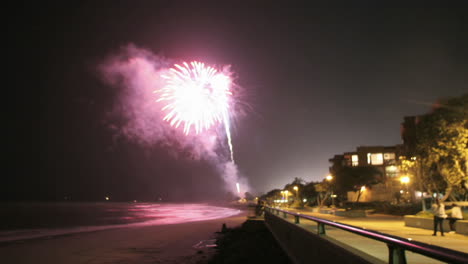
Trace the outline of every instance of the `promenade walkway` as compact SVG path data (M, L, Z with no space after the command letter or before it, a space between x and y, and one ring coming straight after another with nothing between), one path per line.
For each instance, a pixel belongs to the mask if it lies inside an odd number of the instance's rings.
M446 233L444 237L440 236L439 232L437 236L432 236L432 230L410 227L406 227L402 216L385 215L381 214L375 214L359 218L350 218L337 216L330 214L313 213L309 210L288 209L286 210L342 223L359 227L405 238L425 243L455 250L462 252L468 253L468 236L458 234ZM353 247L358 250L365 252L373 256L378 260L388 262L388 250L385 244L341 230L335 228L327 227L326 231L328 236ZM410 252L406 253L408 263L441 263L441 262ZM307 229L314 231L316 230L316 225L314 221L302 220L300 225ZM293 221L292 216L288 221Z

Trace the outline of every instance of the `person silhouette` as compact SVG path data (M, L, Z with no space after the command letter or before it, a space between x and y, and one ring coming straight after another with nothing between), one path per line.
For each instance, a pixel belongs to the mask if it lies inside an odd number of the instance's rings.
M448 216L445 213L445 207L443 203L441 203L439 199L436 199L434 204L432 206L432 212L434 216L434 231L433 236L436 236L437 234L437 227L439 224L441 236L444 236L443 224L443 220Z

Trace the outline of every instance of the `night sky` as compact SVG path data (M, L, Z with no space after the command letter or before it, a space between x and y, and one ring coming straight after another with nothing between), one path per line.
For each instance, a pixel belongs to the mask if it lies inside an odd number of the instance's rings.
M7 105L8 120L6 127L7 164L1 187L2 199L52 200L70 196L75 200L99 200L108 194L116 200L151 199L162 197L167 200L204 200L221 198L225 193L218 173L210 162L169 155L170 150L159 146L143 146L125 138L117 137L109 127L108 115L118 98L116 90L103 82L97 68L109 55L130 44L174 60L200 60L212 65L230 65L242 93L237 95L244 106L234 120L233 141L236 160L240 171L248 179L255 194L282 187L296 177L309 181L322 180L328 172L329 158L363 145L400 145L400 125L404 116L422 114L429 111L431 103L442 97L458 96L468 91L468 8L462 6L449 8L433 7L413 9L392 8L380 6L330 7L321 6L292 8L281 5L230 5L218 6L182 3L177 1L79 1L72 4L54 4L26 5L7 11L14 15L7 22L7 47L4 51L8 64L7 74L8 84L4 84L3 91L10 91L3 98Z

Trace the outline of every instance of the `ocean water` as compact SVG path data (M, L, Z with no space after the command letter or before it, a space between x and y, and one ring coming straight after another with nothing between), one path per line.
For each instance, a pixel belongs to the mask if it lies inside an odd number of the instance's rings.
M12 203L0 204L0 242L8 242L21 240L102 230L116 228L125 228L154 225L173 224L188 222L208 220L227 217L238 214L241 210L204 204L178 204L156 203L114 203L110 202L92 203L82 203L64 202L62 203Z

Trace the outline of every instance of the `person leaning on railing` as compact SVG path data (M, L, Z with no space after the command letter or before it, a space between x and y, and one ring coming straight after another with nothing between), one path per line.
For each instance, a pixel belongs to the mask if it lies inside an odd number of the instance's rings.
M443 221L447 216L445 212L445 207L443 203L441 203L439 199L436 199L435 202L436 203L432 205L432 212L434 215L434 231L433 236L436 236L437 232L437 225L439 225L441 234L441 236L444 236L443 225Z

